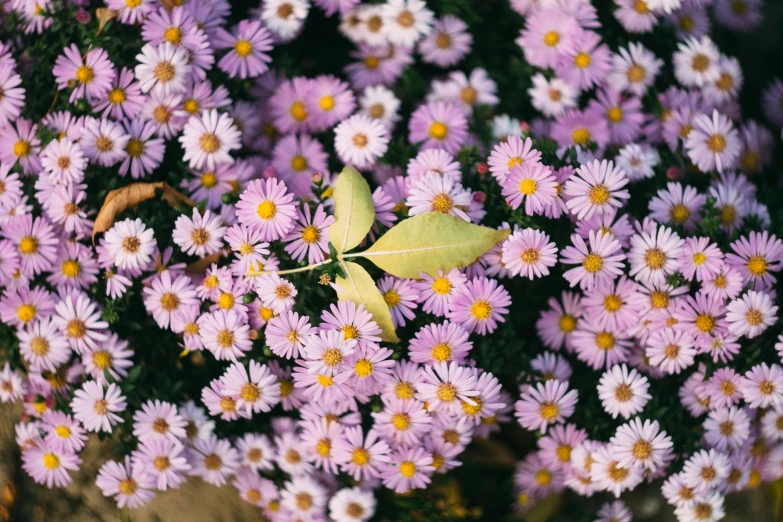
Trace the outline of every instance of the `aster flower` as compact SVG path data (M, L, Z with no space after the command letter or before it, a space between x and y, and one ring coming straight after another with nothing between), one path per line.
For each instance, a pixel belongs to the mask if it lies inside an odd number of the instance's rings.
M739 385L739 388L748 406L752 408L763 408L783 404L783 370L777 363L770 366L765 363L754 366L745 374Z
M79 144L72 141L66 137L59 140L52 140L42 152L40 160L43 167L50 175L50 179L54 182L69 182L73 183L82 181L84 170L87 164L87 160Z
M471 34L467 31L468 27L463 21L455 16L447 14L434 21L432 31L419 42L418 49L424 62L432 63L441 67L449 67L455 65L470 51L473 39Z
M410 195L405 202L409 209L407 213L411 216L426 212L435 212L452 215L470 222L470 218L465 211L470 204L471 200L470 192L466 190L448 174L442 175L430 172L416 183L410 190Z
M566 110L576 108L579 91L561 78L555 77L548 79L541 73L537 73L532 78L532 87L527 91L531 99L531 105L546 116L553 117L560 117Z
M578 392L574 390L568 390L568 383L553 379L542 383L538 383L527 392L523 393L520 400L515 404L516 416L520 424L526 429L546 432L549 425L562 424L573 412L578 399Z
M635 488L643 479L643 471L637 468L628 468L620 467L618 458L616 457L610 447L601 447L592 453L593 462L590 467L589 475L591 480L597 488L608 491L619 497L623 491Z
M698 520L699 518L713 522L720 520L725 516L724 503L724 497L719 491L712 491L704 495L700 496L692 502L683 503L677 506L675 510L675 514L679 519L686 520Z
M684 144L691 161L703 172L708 172L714 170L720 172L733 167L739 157L741 144L738 133L729 119L715 109L711 118L703 113L694 118L694 128L689 134Z
M313 183L313 175L319 172L322 173L327 170L327 156L318 140L305 134L297 135L291 134L280 139L274 147L272 162L272 166L278 170L281 179L288 184L296 195L304 199L312 197Z
M442 148L454 155L465 142L467 137L467 122L463 113L457 104L442 102L435 102L422 105L412 114L409 124L409 140L413 143L422 143L421 148L425 150L433 148Z
M669 374L678 374L684 369L691 366L697 353L693 343L693 337L687 332L681 330L665 329L654 333L648 339L645 355L650 360L650 365L656 367Z
M4 127L11 121L15 121L20 116L25 100L25 89L21 86L21 78L16 72L14 67L10 63L0 64L0 88L3 93L3 97L0 101L0 125Z
M750 419L743 409L736 407L731 408L717 409L710 412L708 418L704 421L705 439L708 445L719 451L733 450L737 450L746 442L750 435Z
M282 314L271 319L265 330L266 341L273 353L280 357L289 358L298 358L303 349L308 337L315 333L315 328L312 327L307 316L300 316L295 312L289 310Z
M363 114L356 114L339 123L335 129L335 148L340 158L347 164L363 170L369 168L374 164L376 159L384 155L388 147L387 129L383 124Z
M294 195L288 192L285 182L272 178L264 180L253 180L240 196L240 200L236 205L236 212L237 218L241 224L262 232L264 241L272 241L283 237L294 228L294 218L297 206L293 203Z
M185 215L180 215L175 222L175 229L173 233L173 241L187 254L202 257L219 251L223 245L222 239L227 229L222 223L219 216L212 215L209 210L205 210L203 215L194 207L191 219Z
M378 281L378 288L391 313L393 322L396 327L404 326L407 320L412 320L415 316L413 311L417 306L419 295L415 287L410 281L389 276L387 276Z
M116 75L116 70L110 60L107 52L103 49L98 48L89 50L83 58L75 43L63 50L63 55L58 56L52 71L58 84L58 89L62 90L70 86L71 82L75 82L75 86L68 101L73 102L79 98L100 98L108 92Z
M552 126L551 137L562 147L578 146L584 149L589 143L594 142L601 148L605 147L609 142L610 134L609 127L602 115L596 111L589 109L582 111L572 109L559 116ZM619 184L621 179L616 179ZM617 188L625 184L621 183Z
M30 121L23 118L18 118L15 125L0 127L0 161L12 166L18 162L26 175L41 171L41 166L39 158L40 146L40 140L37 135L38 126Z
M523 199L525 200L525 211L526 215L542 214L545 208L552 205L557 192L557 183L552 173L552 169L537 162L524 162L521 166L516 165L507 172L501 184L503 188L502 193L509 205L514 209L518 208L521 204Z
M272 50L272 39L269 31L258 21L241 20L233 30L234 35L221 28L218 28L214 45L216 49L231 49L218 63L218 67L232 78L237 77L243 79L260 75L268 70L268 64L271 60L267 53Z
M680 265L679 260L684 242L672 229L662 226L652 226L647 230L643 230L631 238L631 247L628 257L631 266L630 275L639 281L654 284L660 284L664 283L666 276L678 270Z
M660 155L656 149L650 146L644 146L632 143L620 149L619 153L614 160L618 168L626 172L626 175L629 181L637 181L643 179L654 177L654 168L660 164Z
M261 19L269 30L276 36L285 41L292 39L303 25L308 13L310 5L306 0L271 0L264 3L261 13Z
M178 414L176 406L166 402L156 401L148 401L141 405L141 409L136 411L133 418L134 424L133 434L142 442L153 440L167 440L174 441L185 438L185 420Z
M24 329L17 330L20 351L25 360L29 363L31 371L42 371L47 370L53 372L61 365L65 363L70 359L71 351L68 341L65 336L58 331L57 327L51 318L45 318L38 321L30 321Z
M15 245L19 261L19 266L24 273L31 276L50 270L57 257L57 249L58 239L55 233L55 229L49 221L42 217L35 217L31 214L25 214L14 220L10 225L4 226L3 236Z
M630 43L627 49L620 48L618 54L614 55L613 69L606 82L618 92L629 91L638 96L643 96L655 80L664 63L650 51L640 44L636 43Z
M541 231L528 228L516 231L503 242L502 249L501 262L511 275L519 275L533 279L537 277L542 277L549 274L549 269L556 264L556 256L557 250L554 243L549 241L549 236Z
M96 305L85 295L81 293L67 293L55 307L56 313L53 318L54 323L67 339L73 350L80 354L89 349L93 350L97 348L97 344L107 341L107 335L104 333L108 327L108 323L101 320L101 314Z
M192 470L185 453L186 449L177 439L150 439L140 442L132 457L133 472L153 483L157 489L164 491L168 489L178 489L187 479L186 474Z
M184 128L182 135L179 139L185 150L183 161L188 161L191 168L198 169L205 165L207 169L213 169L221 165L233 164L234 160L228 152L240 147L240 130L235 126L232 118L225 114L219 114L216 110L205 111L199 116L191 116Z
M93 118L86 118L83 133L80 144L89 160L103 166L112 166L124 160L128 155L126 149L130 136L126 134L124 128L118 123L105 119L98 120Z
M338 491L329 501L329 517L336 522L364 522L370 519L375 514L376 506L376 501L372 491L360 489L358 486L353 488L344 488Z
M391 90L382 85L366 86L358 100L359 108L359 112L381 123L388 129L392 129L399 118L398 112L401 103Z
M682 480L686 486L702 491L718 486L727 478L730 468L728 456L713 449L707 450L703 449L693 455L685 462L682 474Z
M119 381L128 375L128 368L134 365L130 359L134 354L133 350L128 348L128 341L120 340L116 333L111 333L105 343L98 349L86 352L82 354L82 363L86 372L90 374L94 380L107 384L106 372L115 380Z
M554 67L556 75L581 91L589 90L592 86L602 84L612 68L612 54L607 45L601 43L601 38L597 33L587 30L580 30L573 38L573 44L559 55L554 63Z
M195 441L192 453L188 454L193 458L189 461L193 468L190 475L199 476L206 482L216 486L221 486L225 484L229 476L238 470L240 462L239 453L225 440L218 439L215 435L211 435L208 439Z
M629 422L620 426L610 441L610 447L614 456L619 460L618 466L624 468L637 468L648 469L654 473L658 467L664 467L672 450L673 444L671 439L665 431L661 431L658 422L647 420L643 421L637 416Z
M494 332L498 322L505 322L504 315L508 313L507 307L511 304L510 295L503 286L498 284L496 280L482 277L470 280L463 286L456 290L450 305L449 319L461 325L470 332L476 331L481 335Z
M217 310L211 313L203 314L197 322L204 346L219 360L227 359L234 361L252 348L252 341L249 336L250 327L243 321L241 316L232 310Z
M355 339L360 341L377 343L381 341L380 335L381 330L377 323L373 320L372 315L365 309L363 305L358 305L351 301L341 301L336 304L331 304L329 310L323 310L321 317L321 328L328 330L337 330L342 331L345 340Z
M400 444L413 445L420 441L424 434L431 430L432 418L423 407L423 403L417 400L401 400L397 398L389 398L382 396L384 403L384 409L378 413L372 413L375 422L374 427L383 438Z
M306 101L306 110L313 117L313 130L323 130L331 127L340 122L344 121L354 110L356 105L354 95L347 83L331 75L320 75L311 81L310 95Z
M312 477L305 475L293 476L290 481L286 482L280 492L281 498L281 505L292 513L293 515L301 517L305 520L311 520L320 516L325 510L328 498L326 489Z
M41 429L45 433L44 438L45 443L55 450L74 454L79 452L83 448L87 438L84 430L78 422L71 416L61 412L48 412L42 416L41 423Z
M123 464L111 460L102 465L97 473L96 484L105 497L112 497L116 499L119 508L136 508L146 504L154 498L155 494L152 490L155 486L154 481L143 474L141 470L133 470L130 457L126 456Z
M580 219L589 218L596 214L605 214L613 207L618 209L622 204L620 200L628 199L629 195L628 190L621 190L628 182L624 172L615 167L612 161L600 161L596 160L591 163L582 166L576 170L575 176L570 177L564 187L564 192L570 198L565 202L570 211Z
M678 51L674 53L672 61L674 66L675 75L680 83L687 87L702 87L719 79L720 73L718 66L720 52L708 36L703 36L699 39L692 37L678 44Z
M527 18L525 26L516 42L524 51L526 60L532 65L542 68L549 68L554 66L559 56L567 50L573 48L574 38L578 31L578 23L573 17L563 14L558 7L553 8L537 10Z
M578 295L570 292L562 292L562 304L556 298L549 298L548 303L550 309L542 312L540 319L535 323L538 335L546 346L555 350L561 349L564 345L568 345L571 334L574 332L583 313Z
M186 81L192 69L189 60L188 50L181 47L176 47L167 41L155 46L147 44L142 47L141 53L135 57L139 63L136 67L134 72L138 79L141 91L145 93L153 89L156 94L163 96L184 92L186 88Z
M144 97L131 69L123 67L112 83L111 89L103 96L93 102L93 108L95 113L99 113L101 117L105 118L110 116L118 120L124 119L129 120L133 120L140 115L144 102Z
M627 419L636 413L640 412L651 398L648 392L649 386L648 379L640 374L634 369L629 370L626 364L613 366L602 375L597 388L604 410L615 418L619 415Z
M250 361L249 370L243 365L237 362L233 363L226 371L221 379L224 393L236 398L238 409L245 408L247 414L270 411L273 406L279 402L279 387L276 377L271 373L266 365L262 365L254 361Z
M778 272L783 264L783 241L766 231L760 232L749 232L747 237L741 237L731 245L733 252L726 255L726 263L738 271L742 276L742 284L752 283L754 290L764 290L772 287L777 278L771 272Z
M431 454L421 447L409 448L402 447L391 454L391 461L384 466L382 477L384 485L398 493L403 493L413 489L426 487L430 482L429 475L434 472L433 459Z
M48 488L57 487L65 487L73 481L68 471L77 471L82 461L76 454L66 451L57 449L45 441L42 445L31 447L22 452L22 467L33 479L37 484L45 484Z
M119 173L123 176L130 172L133 179L142 178L156 169L162 161L165 150L163 138L154 138L155 128L154 123L137 120L125 123L125 129L129 138L124 148L127 155L120 166Z
M152 280L151 284L143 289L144 303L146 308L161 328L168 328L173 314L187 306L198 305L199 301L189 277L181 275L174 278L168 271L164 271L159 276Z
M754 338L775 322L778 307L773 305L769 295L763 292L749 291L743 296L733 301L728 304L726 318L729 332L737 336L744 336L748 338Z
M98 432L102 431L111 432L112 426L124 420L117 413L125 411L127 405L125 397L121 395L119 387L114 383L109 384L104 391L103 383L92 381L86 381L81 388L75 391L74 397L70 404L74 416L84 427L88 431Z
M438 277L432 277L425 273L420 273L420 280L415 281L414 284L419 294L419 300L422 304L423 311L434 314L441 317L446 316L451 299L458 288L462 286L468 278L457 269L452 269L448 274L444 274L440 269L438 272Z

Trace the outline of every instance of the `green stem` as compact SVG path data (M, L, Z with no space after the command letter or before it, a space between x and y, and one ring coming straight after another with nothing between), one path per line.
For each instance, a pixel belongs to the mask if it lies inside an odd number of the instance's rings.
M274 274L283 275L308 271L315 269L316 267L332 262L331 258L328 258L323 261L318 263L308 265L304 267L273 272L261 271L249 271L247 275L250 276L258 276L264 274Z
M130 520L129 511L127 507L125 508L118 508L118 518L119 522L130 522L131 518Z

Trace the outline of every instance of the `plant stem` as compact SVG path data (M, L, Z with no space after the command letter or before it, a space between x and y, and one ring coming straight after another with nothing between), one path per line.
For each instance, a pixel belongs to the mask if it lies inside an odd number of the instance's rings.
M332 262L331 258L328 258L323 261L318 263L308 265L304 267L273 272L261 271L249 271L247 275L250 276L258 276L264 274L274 274L283 275L308 271L315 269L316 267Z
M130 520L129 511L127 507L125 508L118 508L118 518L119 522L130 522L131 518Z

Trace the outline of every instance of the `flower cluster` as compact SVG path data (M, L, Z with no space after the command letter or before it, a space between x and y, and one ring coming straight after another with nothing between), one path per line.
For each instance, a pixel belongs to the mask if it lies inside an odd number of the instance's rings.
M85 2L51 0L8 3L10 31L0 45L0 402L21 402L25 411L15 430L25 472L45 487L66 487L83 465L79 455L95 434L122 442L122 458L103 462L93 481L121 508L136 508L196 476L217 487L229 483L271 521L367 521L378 512L394 519L396 495L444 485L467 460L466 449L503 430L506 439L520 439L520 427L539 436L522 451L512 482L520 514L556 492L595 498L598 520L631 521L622 493L654 482L681 521L717 521L725 515L724 495L783 478L783 335L775 345L777 275L783 266L778 217L767 208L775 136L738 102L744 79L740 63L712 39L711 19L731 30L747 31L761 24L761 2L742 0L615 0L608 16L587 0L512 0L500 9L517 35L507 44L525 87L503 79L475 48L485 38L438 1L266 0L249 12L222 0ZM351 277L333 232L340 218L336 185L342 165L355 168L370 181L373 217L365 247L413 215L436 213L508 235L467 266L448 266L448 256L432 247L445 268L405 278L369 267L381 305L402 340L393 343L374 303L350 298ZM337 29L348 59L329 70L295 62L308 57L293 52L311 20ZM777 79L761 96L764 112L776 128L783 126L783 83ZM501 114L509 98L527 96L525 111ZM510 502L494 500L484 510L503 513ZM24 51L38 39L42 55Z

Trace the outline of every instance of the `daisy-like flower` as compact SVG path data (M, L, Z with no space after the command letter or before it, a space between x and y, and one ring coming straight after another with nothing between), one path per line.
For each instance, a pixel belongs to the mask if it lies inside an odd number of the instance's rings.
M341 470L349 474L356 480L364 478L376 478L380 476L380 469L382 465L389 462L391 450L388 444L380 439L377 431L372 429L364 436L361 426L345 428L341 437L335 442L333 453L335 462L339 465Z
M278 403L280 387L277 382L277 377L269 371L268 366L250 360L249 370L243 365L237 362L233 363L221 378L224 393L236 398L238 409L245 408L247 414L270 411L272 407Z
M141 442L133 453L132 460L134 471L152 481L157 489L164 491L170 488L176 489L187 480L186 474L192 470L191 466L186 457L185 448L178 439L166 438L162 439L148 439Z
M573 424L567 424L565 425L556 425L544 436L537 440L537 445L540 450L538 454L542 461L548 464L556 464L570 466L574 456L573 450L581 445L587 440L587 434L585 430L579 429Z
M429 324L421 328L410 342L409 355L412 361L432 365L444 362L454 361L462 365L468 352L472 347L472 343L468 339L468 332L456 324L447 321L442 324Z
M650 217L660 223L670 223L683 227L686 232L693 232L701 219L699 213L706 201L706 195L700 194L694 187L688 186L683 187L679 182L669 182L666 189L659 190L656 196L651 199L649 203Z
M129 137L125 150L127 155L120 166L119 173L124 176L130 171L132 179L138 179L153 171L160 165L165 151L164 140L160 138L154 138L155 128L154 123L138 120L134 120L125 123L125 129Z
M307 316L300 316L295 312L290 310L271 319L268 324L265 330L266 341L273 353L281 357L292 359L298 358L300 353L303 352L305 344L308 338L315 333L316 329L312 327Z
M321 315L321 328L328 330L337 330L342 331L345 340L355 339L361 341L375 343L379 343L381 340L380 336L381 330L377 323L373 320L373 316L361 304L357 305L352 301L345 301L341 300L336 304L331 304L329 310L324 310Z
M203 112L200 116L191 116L187 123L179 140L182 144L185 150L183 161L188 161L191 168L198 169L204 166L208 169L214 169L221 165L231 165L235 160L230 156L229 151L239 148L241 132L236 126L233 119L226 114L220 114L213 108L212 110Z
M104 332L108 329L108 323L101 320L101 314L96 305L83 293L69 293L63 297L61 301L55 307L56 313L53 317L54 324L65 336L73 349L78 353L83 353L87 350L97 350L98 344L106 341L108 337Z
M191 475L200 476L205 482L217 486L225 485L228 477L239 469L240 456L227 440L218 439L215 435L211 435L208 439L196 441L192 450L189 454L192 467Z
M173 314L185 307L199 304L196 292L188 276L181 275L174 278L168 269L152 280L151 284L143 289L145 307L161 328L168 328Z
M571 239L574 246L567 246L562 252L561 262L568 264L576 264L581 265L569 270L564 274L564 278L569 281L572 287L579 284L582 289L589 290L600 284L609 282L622 273L624 255L620 244L612 235L597 231L591 230L588 235L589 247L578 234L572 234Z
M618 54L614 55L613 69L606 82L618 92L628 91L638 96L643 96L647 90L654 82L664 62L659 59L650 51L640 44L636 43L630 43L627 49L620 48Z
M358 343L356 339L345 339L341 332L334 330L323 331L322 329L318 334L310 336L307 340L304 351L307 361L308 370L312 373L318 373L331 377L340 371L347 357L354 353Z
M623 364L613 366L602 375L597 388L604 410L615 418L619 415L627 419L633 415L640 412L652 396L648 393L649 385L648 379L633 369L629 370L627 366Z
M768 294L750 290L742 297L728 303L726 319L729 323L728 329L732 334L749 338L755 337L764 331L768 327L775 323L778 307L773 305L772 300Z
M387 276L378 281L378 288L391 313L394 326L396 327L405 326L406 320L412 320L415 316L414 311L417 306L419 295L415 287L411 281L397 278L391 276Z
M619 461L618 466L624 468L635 468L648 469L654 473L657 469L666 465L668 458L672 453L673 442L666 432L660 430L658 421L642 420L637 416L629 422L620 426L610 441L610 447L613 454Z
M603 367L626 361L631 343L629 339L630 333L625 330L607 328L600 328L592 322L582 321L571 337L572 344L579 359L585 362L594 369L599 369Z
M582 302L585 309L585 314L588 320L595 323L599 328L605 328L610 330L625 329L636 325L641 305L637 297L638 285L623 275L618 281L610 281L599 284L586 294Z
M4 96L0 100L0 125L5 126L11 121L15 121L20 115L25 99L25 89L21 86L21 78L16 72L12 64L8 63L4 64L0 63L0 90L2 90Z
M292 308L298 291L292 283L276 274L265 273L256 279L255 285L259 298L265 306L271 308L277 315Z
M420 280L413 282L419 294L419 300L422 304L423 311L443 317L447 315L450 302L456 290L460 287L467 281L467 277L456 268L451 270L448 274L444 274L440 269L438 272L438 277L432 277L425 273L420 273Z
M82 359L86 372L90 374L94 380L107 384L106 371L113 378L118 381L128 375L128 370L133 364L130 358L134 355L134 351L128 348L128 342L119 339L116 333L111 333L107 341L101 345L99 349L87 352L82 355Z
M530 138L522 139L517 136L509 136L506 140L499 143L494 147L488 161L489 169L492 174L502 184L508 174L513 168L530 164L540 163L541 153L537 150L532 148L533 143Z
M411 47L422 37L430 33L434 15L423 0L388 0L381 8L379 13L383 21L383 34L391 43Z
M431 63L445 68L456 65L471 49L473 40L472 36L468 31L468 26L460 19L455 16L446 14L434 22L431 32L420 41L418 48L424 62Z
M69 138L65 137L60 140L52 140L43 151L41 155L41 163L43 167L50 175L50 179L54 182L64 182L77 183L82 181L84 170L87 165L87 160L79 144L72 141Z
M153 89L156 94L163 96L184 92L186 88L186 81L190 75L192 68L190 61L188 50L182 47L176 47L167 41L155 46L148 44L143 46L140 54L135 57L139 63L135 68L135 74L138 79L141 90L146 93Z
M730 469L730 463L727 455L712 449L708 450L703 449L693 455L685 462L682 474L682 480L686 486L702 491L708 490L719 486L728 476Z
M133 120L140 115L144 102L144 97L131 69L123 67L112 83L112 88L104 96L93 102L93 106L95 113L100 113L100 116L105 118L110 116L118 120Z
M490 419L496 416L496 413L506 407L507 403L501 402L506 399L499 394L502 390L498 379L488 372L482 372L478 377L475 388L479 395L472 396L471 399L474 404L466 401L461 401L461 416L468 419L476 425L480 425L484 419Z
M582 166L576 170L575 175L569 178L564 187L564 193L570 198L565 202L570 211L576 215L578 219L589 219L595 214L604 214L622 206L622 200L630 198L627 190L621 189L629 182L624 172L615 167L612 161L602 161L594 160L593 162Z
M714 82L720 78L720 70L718 66L720 55L718 48L706 35L699 39L692 37L678 44L678 49L673 56L673 62L676 78L683 85L687 87L701 87Z
M595 485L599 489L608 491L619 497L623 491L635 488L643 479L643 470L636 468L628 468L620 467L618 458L615 456L610 446L606 446L598 448L590 454L593 460L590 466L590 479Z
M104 391L103 383L92 381L86 381L81 388L75 391L74 397L70 404L74 416L84 427L87 431L98 432L103 431L111 433L112 426L124 420L117 413L125 411L127 405L125 397L121 395L119 387L114 383L109 384Z
M136 411L133 418L134 426L133 434L142 442L153 440L167 440L174 441L185 438L185 421L178 413L176 406L166 402L156 400L143 403L141 409Z
M266 260L265 256L269 255L269 244L261 240L261 233L256 230L236 224L229 228L225 236L226 241L236 257L231 267L232 271L235 275L244 275L250 270L261 270Z
M421 143L421 149L442 148L451 154L456 154L467 138L467 120L461 108L456 103L434 102L421 105L411 116L409 124L409 140L413 143Z
M149 0L141 0L130 2L119 0L108 0L106 4L111 9L118 11L118 19L121 23L131 25L140 24L153 10L154 3Z
M537 73L532 78L532 86L528 91L533 107L545 115L551 117L557 117L563 114L566 110L576 108L579 91L561 78L555 77L548 79L541 73Z
M716 170L720 173L735 166L740 154L741 145L739 134L728 117L715 109L710 117L705 114L699 114L695 119L693 128L685 141L685 148L691 161L704 173Z
M77 471L82 461L75 453L57 449L45 441L42 445L31 447L22 452L23 469L39 484L45 484L48 488L57 487L65 487L73 481L68 471Z
M371 490L364 490L357 487L352 488L344 488L338 491L329 501L329 517L336 522L365 522L371 518L375 513L376 507L376 500Z
M503 242L501 249L501 262L511 275L519 275L533 279L537 277L542 277L549 274L549 268L555 265L557 249L554 242L550 242L549 236L542 231L526 228L516 231Z
M401 103L391 90L382 85L367 86L363 91L359 99L359 112L381 123L388 129L392 129L399 118L398 112Z
M105 497L111 497L115 499L119 508L137 508L150 502L156 496L152 490L155 486L155 480L148 477L141 469L133 469L130 457L126 456L123 464L111 460L102 465L97 474L96 484Z
M51 318L45 318L38 321L30 321L24 329L17 330L20 351L25 360L29 363L31 370L40 372L46 370L54 373L58 367L69 360L71 352L68 341L58 330L56 325Z
M587 90L594 86L602 83L612 68L612 54L607 45L601 43L601 37L593 31L581 30L574 38L573 44L570 48L564 49L563 53L559 55L554 65L555 73L566 82L582 91Z
M542 214L545 208L554 204L554 200L557 193L557 183L551 168L540 163L527 161L520 165L516 165L507 172L505 177L502 181L502 195L506 198L506 202L514 209L519 208L524 198L525 206L526 215Z
M739 385L740 392L741 391L748 406L752 408L765 408L769 406L778 406L783 404L783 368L776 364L770 366L765 363L762 363L751 368L744 376Z
M332 455L332 447L335 441L342 437L342 425L338 422L332 422L330 419L322 417L315 421L304 421L302 424L302 442L310 451L313 457L316 468L321 469L329 473L336 474L338 470L337 465Z
M538 384L522 394L521 398L515 405L515 415L522 427L531 430L547 431L548 426L563 423L573 412L578 399L578 392L574 390L568 390L568 383L554 379Z
M227 229L222 223L220 216L212 215L209 210L205 210L203 217L198 209L194 207L191 219L185 215L180 215L175 222L175 229L173 233L173 240L185 253L199 257L204 257L220 250L223 245L222 239Z
M76 84L68 101L72 103L79 98L100 98L108 92L116 75L116 70L105 50L100 48L88 50L83 59L77 45L73 44L63 50L63 55L58 56L52 71L58 84L58 89L62 90Z
M385 154L388 147L387 129L382 123L363 114L356 114L344 120L334 129L335 135L335 148L341 160L350 165L362 170L372 167L377 159Z
M494 331L498 322L505 322L504 315L508 313L508 307L511 303L511 299L507 290L494 279L488 279L484 277L479 277L471 280L456 290L450 304L449 319L461 325L470 332L477 332L481 335L485 335Z
M742 409L738 407L727 408L712 410L708 417L704 422L705 436L705 440L709 446L714 448L719 451L738 450L746 442L750 435L750 420L746 412Z
M681 266L680 271L687 279L692 281L695 279L700 282L714 278L720 271L723 265L723 253L715 244L711 244L709 238L701 237L699 238L691 237L686 239L680 259Z
M82 137L79 143L88 159L102 166L112 166L124 160L127 156L126 148L130 138L120 124L107 119L98 120L93 118L87 118L84 125Z
M663 284L667 276L678 270L680 266L679 260L684 242L672 229L662 226L651 226L635 235L631 239L631 247L628 257L631 266L630 275L641 282L656 285Z
M651 366L656 367L669 374L679 374L682 370L691 366L697 353L694 347L693 337L686 331L670 329L669 328L653 333L648 340L645 354Z
M285 41L292 39L301 28L309 12L310 4L305 0L271 0L264 3L261 12L261 19L267 28L276 36Z
M579 319L583 314L578 294L563 291L562 298L562 304L556 298L550 298L548 302L550 309L542 312L540 317L536 324L538 336L547 347L556 350L561 349L564 345L569 346L571 335L577 328Z
M45 432L44 440L51 447L60 451L72 453L78 453L83 448L87 438L84 430L78 422L71 416L61 412L48 412L41 418L41 429Z
M222 28L218 28L214 43L215 49L229 49L228 53L218 62L218 67L232 78L237 77L243 79L260 75L267 71L271 58L267 53L272 50L272 39L269 31L258 21L241 20L231 34Z
M56 235L53 225L43 217L33 217L32 212L18 217L11 223L3 226L3 236L15 245L18 256L19 266L24 274L30 276L36 275L45 271L49 271L57 259L57 245L59 241Z
M391 461L384 465L382 476L384 486L398 493L404 493L413 489L426 487L430 482L429 476L435 471L432 455L422 447L416 447L410 448L402 447L391 454Z
M777 279L772 273L780 270L783 265L783 241L766 231L760 232L753 231L746 237L741 237L731 245L733 252L726 255L726 263L738 271L742 276L742 284L752 283L753 289L758 290L765 290L771 288Z
M197 322L202 340L206 348L211 351L218 360L230 360L234 361L252 348L252 341L249 335L250 327L235 310L224 310L220 309L211 313L203 314Z
M561 54L566 50L571 48L579 28L576 19L563 13L559 8L553 7L546 9L538 9L527 18L525 27L515 42L524 50L526 60L532 65L542 68L552 68Z
M375 423L374 427L385 439L405 445L415 445L431 428L432 418L425 409L423 403L417 400L403 400L381 396L384 403L384 410L378 413L372 413Z
M293 516L297 516L304 520L316 520L320 518L325 509L328 499L328 494L326 488L313 478L307 475L300 475L298 476L293 476L290 481L286 482L280 492L281 498L281 505L289 511Z
M22 167L25 174L31 174L42 170L39 158L40 146L40 140L37 135L38 126L30 121L23 118L18 118L15 125L10 125L0 128L0 161L12 166L18 162Z
M660 155L655 148L631 143L622 148L614 160L618 168L626 172L626 175L629 181L637 181L643 179L652 178L654 175L654 169L660 162Z
M472 397L479 395L479 391L474 389L477 383L476 379L467 367L461 367L455 360L448 363L442 362L425 366L424 371L424 382L418 383L417 388L420 398L428 403L428 411L432 412L436 411L457 415L461 413L461 403L464 402L472 406L478 406Z
M318 172L322 173L327 170L327 156L318 140L305 134L297 135L291 134L280 139L275 146L273 153L272 166L278 170L280 178L290 186L295 194L303 199L311 199L313 190L313 175Z
M471 202L471 193L466 190L448 174L442 175L431 172L418 181L415 186L410 188L410 195L405 202L409 209L408 214L411 216L426 212L435 212L452 215L470 222L470 218L465 211Z
M276 463L281 470L293 476L306 475L313 469L312 464L313 457L310 453L304 446L299 436L294 431L287 431L275 438L275 444L277 451L277 456Z
M10 402L14 402L22 397L22 395L25 390L25 385L20 374L16 370L12 371L7 361L0 373L0 402L6 403Z
M708 493L698 496L694 501L682 503L677 506L675 510L675 514L679 520L696 520L710 522L717 522L725 517L724 501L725 497L718 491L712 491L708 490Z
M353 112L356 105L354 95L348 84L331 75L322 75L315 78L311 84L310 96L307 101L307 111L313 116L314 130L323 130L343 121Z
M272 470L274 466L274 461L276 458L276 449L266 435L247 433L236 441L236 448L242 456L242 464L254 471L267 470Z
M285 237L295 226L294 220L297 210L293 194L289 193L285 183L274 178L263 180L252 180L247 188L240 196L240 200L236 205L236 215L239 222L262 233L262 241L272 241Z

